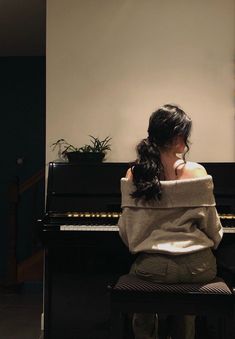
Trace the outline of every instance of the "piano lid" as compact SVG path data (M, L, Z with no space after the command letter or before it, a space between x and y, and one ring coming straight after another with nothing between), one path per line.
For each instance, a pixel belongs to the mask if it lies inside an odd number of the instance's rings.
M94 211L120 211L120 178L124 176L129 166L129 163L111 163L89 164L57 163L50 163L49 166L47 194L46 212L49 213L53 212Z
M228 163L201 163L207 170L208 174L212 175L214 184L214 192L217 208L219 214L231 214L235 215L235 179L234 181L235 173L235 162L230 162Z
M124 176L129 166L129 163L111 163L89 164L55 163L51 162L49 166L46 211L48 213L53 213L95 211L104 211L119 212L121 196L120 191L120 178ZM235 170L235 163L201 163L207 170L208 174L212 175L214 182L214 190L217 207L219 213L231 213L235 214L235 182L234 178Z
M208 173L209 174L213 177L214 185L214 191L215 195L224 195L228 196L230 195L234 197L235 199L235 162L218 163L212 162L208 162L210 163L201 163L206 169Z

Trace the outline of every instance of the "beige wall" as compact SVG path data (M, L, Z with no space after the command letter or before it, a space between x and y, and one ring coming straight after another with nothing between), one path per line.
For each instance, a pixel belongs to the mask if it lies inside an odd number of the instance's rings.
M234 33L235 11L234 0L62 0L47 0L47 161L55 159L57 154L51 152L49 145L60 138L65 138L70 142L80 146L89 141L89 133L102 138L108 135L112 136L112 151L108 157L108 161L128 161L135 158L134 147L141 138L145 137L149 114L163 103L177 103L191 115L194 123L190 159L197 161L235 161L234 78Z

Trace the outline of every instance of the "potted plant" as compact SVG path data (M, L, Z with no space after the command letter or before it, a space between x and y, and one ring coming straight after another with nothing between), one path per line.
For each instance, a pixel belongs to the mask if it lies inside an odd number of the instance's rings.
M58 148L58 154L59 158L68 159L69 162L87 162L91 163L98 162L102 162L104 159L107 151L111 150L111 146L109 142L110 142L111 138L109 136L102 140L94 136L90 135L90 144L86 144L83 146L78 148L73 145L68 143L65 139L60 139L51 145L53 151Z

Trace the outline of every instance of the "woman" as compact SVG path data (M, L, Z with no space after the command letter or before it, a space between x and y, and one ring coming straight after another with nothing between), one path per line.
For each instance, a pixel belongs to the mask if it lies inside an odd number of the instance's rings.
M208 175L204 167L196 163L185 161L185 155L189 149L189 138L192 124L191 120L183 110L173 105L164 105L152 114L149 121L148 137L140 142L137 147L137 159L133 166L127 171L126 178L121 179L122 203L122 215L119 221L120 236L132 253L138 253L137 258L131 269L131 273L143 278L156 282L170 283L189 282L208 282L214 279L216 275L216 261L210 249L216 249L222 237L222 227L215 206L212 177ZM135 314L133 318L133 328L136 339L151 339L156 338L155 315L143 314ZM181 334L180 338L194 339L194 326L193 317L185 317L185 333Z

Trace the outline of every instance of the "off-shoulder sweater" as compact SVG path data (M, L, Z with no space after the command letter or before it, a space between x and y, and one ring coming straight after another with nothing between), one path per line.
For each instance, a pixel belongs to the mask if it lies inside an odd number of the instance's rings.
M122 239L132 253L143 252L153 253L155 252L176 255L199 251L206 248L211 248L216 249L222 239L223 231L216 209L213 191L213 181L211 176L207 175L205 177L181 180L161 181L162 191L162 196L161 200L147 201L143 199L134 199L129 195L136 189L131 179L121 178L122 208L122 214L119 220L119 233Z

